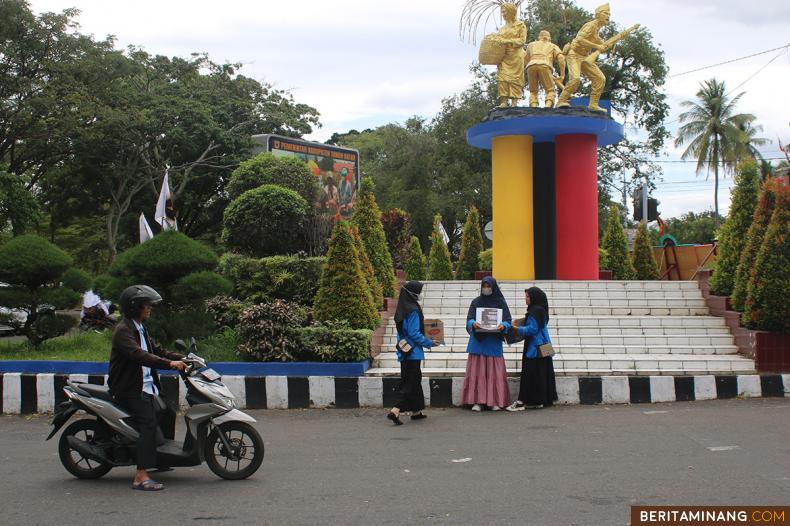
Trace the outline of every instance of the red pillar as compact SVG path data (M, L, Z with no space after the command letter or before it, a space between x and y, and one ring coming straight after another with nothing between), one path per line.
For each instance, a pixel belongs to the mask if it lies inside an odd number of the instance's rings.
M598 198L597 175L597 138L593 134L558 135L555 140L556 220L556 280L599 280L598 253ZM536 228L540 228L540 221L536 219Z

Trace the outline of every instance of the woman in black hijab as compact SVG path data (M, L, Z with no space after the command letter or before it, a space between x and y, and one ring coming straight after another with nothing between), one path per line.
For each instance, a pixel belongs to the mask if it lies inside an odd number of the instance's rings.
M526 407L538 409L552 405L557 399L556 384L552 356L541 357L538 346L551 342L548 330L549 312L548 300L545 293L539 287L532 287L525 290L525 300L528 307L524 325L517 328L519 336L525 338L522 360L522 367L518 400L506 408L510 411L521 411Z
M396 403L386 417L396 425L402 425L400 418L400 412L411 412L411 420L418 420L428 417L421 412L425 408L420 365L424 357L424 348L430 348L438 343L431 340L424 335L424 318L421 307L418 301L424 285L418 281L409 281L401 289L394 318L397 329L397 341L406 343L411 349L403 350L397 345L397 354L401 367L401 381L397 394Z

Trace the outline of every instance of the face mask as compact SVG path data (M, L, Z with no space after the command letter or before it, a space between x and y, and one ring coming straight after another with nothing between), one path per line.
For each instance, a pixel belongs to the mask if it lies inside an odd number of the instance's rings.
M482 295L487 296L489 296L493 294L493 292L492 288L487 287L483 287L485 288L482 288Z
M418 302L421 302L422 300L422 294L417 294L413 292L406 289L413 298L415 300Z

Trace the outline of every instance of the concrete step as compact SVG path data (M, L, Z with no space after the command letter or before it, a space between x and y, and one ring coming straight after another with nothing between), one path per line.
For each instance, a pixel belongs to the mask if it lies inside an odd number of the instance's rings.
M731 334L714 335L687 333L675 335L579 335L557 334L550 330L551 341L556 345L593 346L628 346L645 347L682 345L695 346L723 346L734 345L734 340ZM456 333L451 336L445 334L444 346L454 346L467 345L470 336L465 333ZM392 333L385 336L383 343L392 345L396 343L396 336Z
M517 291L522 292L526 288L537 286L546 291L577 290L626 290L630 291L649 290L699 290L697 281L645 281L595 280L591 281L559 280L545 281L499 280L498 284L503 293ZM431 290L456 290L479 291L480 287L480 281L466 280L464 281L424 281L425 287L424 291Z
M680 306L670 306L659 303L655 305L605 306L569 306L565 307L551 306L550 311L550 316L585 316L589 317L632 316L651 316L655 317L666 316L709 316L709 310L702 300L698 305ZM464 317L468 312L469 305L468 302L462 306L443 306L425 307L423 311L426 318ZM526 305L516 309L510 304L511 314L520 315L526 311Z
M577 328L581 330L615 330L619 331L632 330L660 330L664 328L671 330L691 329L698 330L703 328L724 330L729 334L729 330L723 318L711 316L572 316L562 315L552 317L550 323L550 330L573 330ZM446 316L442 318L446 331L456 328L465 332L466 322L466 313L462 315ZM395 322L390 319L389 328L395 328Z

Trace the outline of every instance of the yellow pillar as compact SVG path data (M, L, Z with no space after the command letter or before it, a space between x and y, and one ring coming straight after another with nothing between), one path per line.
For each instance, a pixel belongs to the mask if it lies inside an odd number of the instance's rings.
M535 280L533 216L533 168L532 164L533 148L532 137L525 135L495 137L492 142L493 244L493 276L499 280Z

